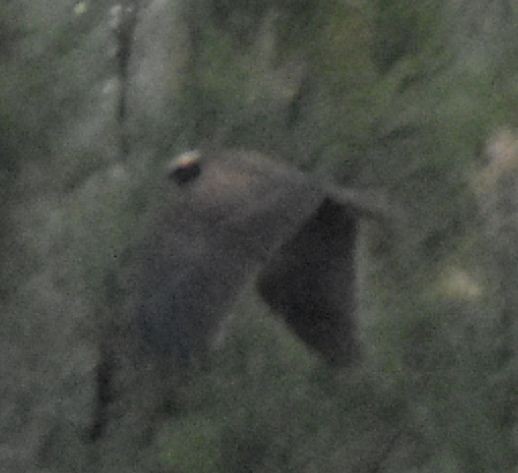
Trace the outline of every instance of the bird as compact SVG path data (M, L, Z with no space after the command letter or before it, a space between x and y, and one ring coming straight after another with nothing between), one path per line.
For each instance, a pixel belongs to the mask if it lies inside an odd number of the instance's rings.
M358 192L322 181L289 165L253 150L208 148L184 152L167 163L159 205L146 225L149 230L137 250L133 252L132 273L128 280L131 309L140 338L148 351L189 363L197 354L206 352L215 333L246 284L253 278L258 293L275 314L279 315L288 327L308 348L333 366L347 366L359 359L358 322L357 244L360 219L385 214L383 206Z

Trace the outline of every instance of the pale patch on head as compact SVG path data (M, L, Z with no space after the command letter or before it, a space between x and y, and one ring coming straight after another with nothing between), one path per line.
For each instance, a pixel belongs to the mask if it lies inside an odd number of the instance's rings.
M193 164L197 162L201 159L201 152L198 150L192 150L187 152L186 152L177 157L175 161L178 166L187 166Z
M192 191L209 206L213 203L220 205L227 201L231 201L240 203L245 196L258 189L253 186L254 180L254 176L250 174L249 170L244 170L238 161L234 162L232 160L220 159L206 159L200 150L192 150L181 154L173 159L167 166L167 171L168 175L179 172L179 170L192 168L198 165L202 170L197 179L199 183ZM190 194L192 199L193 194Z
M184 153L176 157L170 162L168 164L166 169L168 173L169 173L175 169L183 167L188 167L199 162L202 156L200 150L192 150Z

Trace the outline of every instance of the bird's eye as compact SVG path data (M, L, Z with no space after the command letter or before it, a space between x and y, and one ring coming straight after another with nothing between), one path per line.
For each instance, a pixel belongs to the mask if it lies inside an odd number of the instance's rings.
M168 177L176 182L177 185L184 185L195 181L201 173L200 154L198 151L192 151L181 155L172 162L169 168Z

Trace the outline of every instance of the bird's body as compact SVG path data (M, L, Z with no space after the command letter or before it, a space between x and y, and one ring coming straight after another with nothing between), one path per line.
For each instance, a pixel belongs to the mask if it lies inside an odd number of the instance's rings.
M346 364L356 356L356 322L355 247L360 207L345 199L341 201L323 185L294 168L280 164L256 152L229 150L225 151L195 151L179 156L169 164L162 202L148 226L150 231L136 252L134 268L129 279L132 311L143 340L150 351L172 354L180 359L187 360L206 349L220 322L247 281L258 273L258 291L275 312L281 314L297 336L332 364Z

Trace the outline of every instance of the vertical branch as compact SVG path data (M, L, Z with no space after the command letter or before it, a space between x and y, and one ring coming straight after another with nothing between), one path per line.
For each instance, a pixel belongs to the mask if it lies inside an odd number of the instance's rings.
M117 77L119 84L119 92L117 116L120 132L120 157L123 161L130 152L128 134L126 129L128 92L129 85L128 80L129 64L133 48L135 28L137 24L138 12L138 0L126 0L128 1L115 5L111 10L111 26L115 39L116 49L117 73Z
M112 353L105 343L100 352L100 359L97 366L96 375L96 403L94 416L89 435L90 442L95 442L103 436L108 420L108 411L110 404L113 400L112 383L112 379L114 366Z

